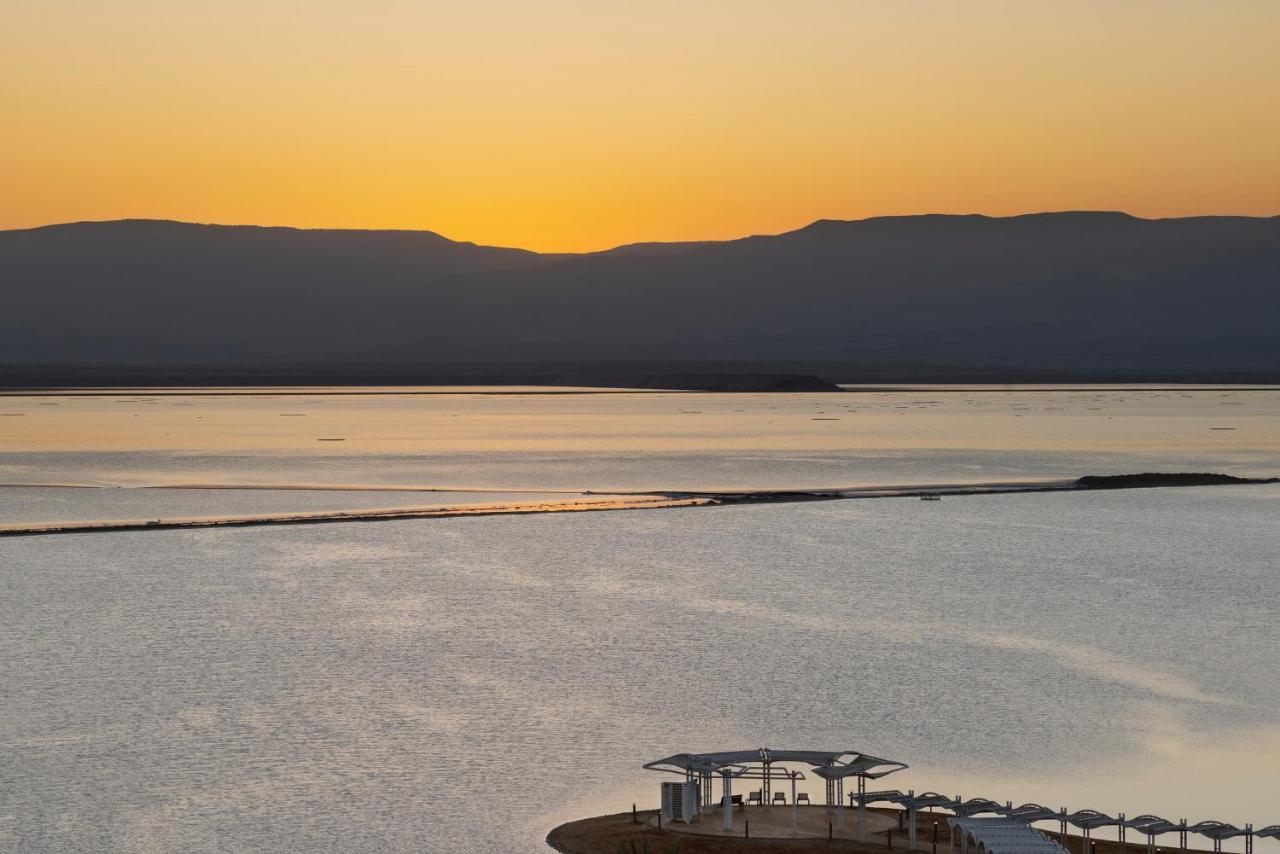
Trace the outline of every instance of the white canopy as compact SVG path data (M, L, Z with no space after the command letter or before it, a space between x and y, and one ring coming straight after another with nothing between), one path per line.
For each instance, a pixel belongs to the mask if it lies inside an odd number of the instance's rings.
M967 838L973 838L980 848L989 854L1067 854L1065 849L1023 821L1008 818L968 817L957 817L948 818L953 840L958 829L962 834L962 848L967 848Z

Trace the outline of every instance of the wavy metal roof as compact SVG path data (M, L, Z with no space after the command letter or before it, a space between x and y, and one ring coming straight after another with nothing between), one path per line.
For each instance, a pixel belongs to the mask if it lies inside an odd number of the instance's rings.
M907 768L907 764L872 756L855 750L827 751L787 750L758 748L752 750L700 753L682 753L647 763L643 767L647 769L680 773L694 772L699 773L733 774L736 769L754 765L762 766L777 763L803 763L813 767L815 773L828 779L836 779L851 776L860 776L874 779Z

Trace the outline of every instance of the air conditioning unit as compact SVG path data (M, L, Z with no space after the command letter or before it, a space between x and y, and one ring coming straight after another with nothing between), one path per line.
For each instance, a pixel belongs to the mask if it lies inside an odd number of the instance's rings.
M661 813L664 820L690 822L698 817L700 810L700 784L696 781L686 781L682 782L662 782L661 787Z

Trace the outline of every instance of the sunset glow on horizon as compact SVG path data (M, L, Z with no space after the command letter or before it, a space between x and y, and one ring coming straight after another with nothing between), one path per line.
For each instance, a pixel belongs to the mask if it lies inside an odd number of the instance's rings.
M1049 210L1123 210L1139 216L1280 213L1280 2L896 2L717 0L646 3L494 0L462 4L379 0L164 2L157 0L10 0L0 12L1 229L86 219L147 218L310 227L429 229L460 240L541 250L586 251L635 241L717 239L788 230L818 219L935 212L1004 215Z

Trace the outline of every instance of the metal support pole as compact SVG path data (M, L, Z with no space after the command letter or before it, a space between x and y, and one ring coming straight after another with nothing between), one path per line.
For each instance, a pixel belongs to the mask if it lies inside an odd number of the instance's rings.
M731 782L728 774L722 774L723 787L722 814L723 812L723 829L727 831L732 829L732 813Z
M843 806L843 791L844 781L841 777L837 782L837 820L836 825L843 829L845 825Z
M909 849L914 850L916 845L917 837L916 821L917 813L915 794L914 789L909 790L908 813L908 845Z
M859 842L862 846L867 844L867 826L865 808L865 802L862 796L865 795L866 778L859 775L857 785L859 797L858 802Z
M795 836L798 832L798 810L796 794L796 782L797 772L790 771L791 791L792 835Z

